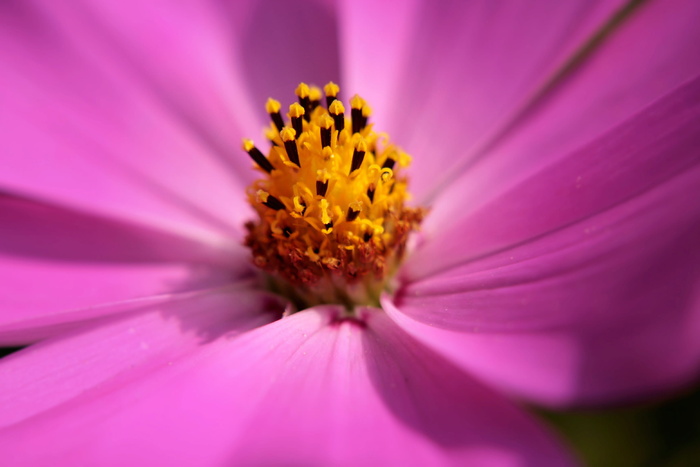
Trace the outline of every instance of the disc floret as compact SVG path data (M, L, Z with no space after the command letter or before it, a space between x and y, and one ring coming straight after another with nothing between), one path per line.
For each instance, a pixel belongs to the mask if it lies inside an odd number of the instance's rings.
M409 233L417 228L423 218L424 210L405 206L408 199L407 179L402 172L410 163L410 157L390 141L387 135L376 133L368 121L372 110L360 96L354 96L350 101L349 119L339 98L340 88L332 82L325 86L325 106L321 105L321 90L302 83L296 90L298 102L291 105L285 123L279 102L269 98L266 107L272 121L266 134L272 145L267 158L251 140L244 140L244 147L264 175L248 188L248 197L259 218L247 224L246 244L252 251L254 263L268 273L270 285L279 292L289 295L302 307L325 303L342 303L350 310L357 305L378 305L379 294L389 287L389 281L404 255Z

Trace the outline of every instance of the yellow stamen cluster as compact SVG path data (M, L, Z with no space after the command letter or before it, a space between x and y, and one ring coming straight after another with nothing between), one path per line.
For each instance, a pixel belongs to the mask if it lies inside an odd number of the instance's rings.
M375 303L387 277L393 273L403 256L408 235L422 220L424 210L406 207L407 181L400 171L410 164L410 157L389 141L387 135L376 133L368 120L372 110L362 98L355 96L350 100L351 116L345 116L345 108L339 98L340 87L333 83L325 85L326 106L321 105L321 89L302 84L295 90L300 102L290 105L287 122L282 118L280 102L269 99L266 106L272 122L266 133L272 145L267 157L249 140L244 140L244 147L265 176L252 184L248 191L249 200L259 215L259 220L247 224L246 244L251 248L255 264L278 278L307 304L330 302L339 302L351 306L358 303Z

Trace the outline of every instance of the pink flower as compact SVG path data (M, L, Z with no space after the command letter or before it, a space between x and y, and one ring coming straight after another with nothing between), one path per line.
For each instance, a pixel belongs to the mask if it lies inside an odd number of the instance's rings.
M7 1L0 7L0 345L32 345L0 362L0 452L10 465L446 464L568 464L568 452L530 417L502 395L555 407L627 401L671 390L697 377L700 354L700 247L700 154L700 5L697 1L635 2L609 1L551 2L503 7L492 2L232 1ZM262 106L268 96L286 97L300 80L322 84L332 79L373 103L375 121L413 156L412 186L415 199L432 207L413 252L400 270L398 292L383 297L382 310L362 309L360 321L340 320L337 306L316 307L279 319L285 302L261 289L242 243L243 222L252 215L243 192L255 173L239 146L242 136L257 135L266 121Z

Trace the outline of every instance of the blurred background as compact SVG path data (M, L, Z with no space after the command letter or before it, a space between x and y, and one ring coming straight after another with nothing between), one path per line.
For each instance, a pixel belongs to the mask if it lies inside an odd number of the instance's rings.
M585 465L625 467L630 466L695 467L700 466L700 385L671 398L641 405L605 410L586 410L566 412L537 411L568 441L583 460Z

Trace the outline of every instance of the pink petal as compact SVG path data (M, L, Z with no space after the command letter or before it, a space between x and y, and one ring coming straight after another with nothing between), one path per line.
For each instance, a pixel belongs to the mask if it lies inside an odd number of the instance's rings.
M697 336L700 331L700 319L696 313L679 322L678 316L672 316L670 320L646 318L623 327L608 327L603 324L597 332L564 330L510 333L481 332L478 328L465 332L438 327L415 320L396 308L387 299L382 306L400 326L426 344L484 381L513 395L536 403L555 407L600 405L615 402L628 404L636 399L647 398L672 391L696 379L700 355ZM696 311L700 305L700 299L695 295L693 307Z
M490 381L527 397L551 404L598 403L639 397L669 390L696 377L700 356L700 250L696 247L700 232L700 204L691 195L700 184L700 162L694 149L700 146L700 78L586 149L536 174L481 212L450 237L452 244L426 245L422 261L412 265L418 279L408 283L398 297L398 309L408 317L398 320L416 335ZM438 254L468 258L460 264L441 270L426 258L438 258Z
M0 368L0 427L6 427L87 399L95 399L150 377L157 379L161 373L176 372L183 366L182 360L197 361L195 356L211 341L256 327L272 321L278 315L270 310L280 309L279 303L268 295L231 288L144 307L137 312L84 324L82 328L32 346L2 360Z
M154 94L168 110L194 131L226 166L248 171L249 161L240 155L240 138L253 131L255 136L259 134L265 113L254 106L262 104L252 100L246 89L245 67L237 57L241 43L241 30L260 28L260 24L250 24L250 11L257 3L249 0L236 0L234 11L229 10L228 2L212 1L181 1L174 4L168 0L156 0L145 3L135 0L116 2L105 0L80 0L74 5L57 5L49 0L38 0L42 7L49 9L74 40L91 58L116 72L130 73Z
M629 325L628 311L637 320L645 318L647 308L652 317L660 317L653 310L665 307L664 319L670 319L674 307L684 308L699 279L697 239L700 234L700 203L689 204L687 197L700 182L700 167L696 167L639 196L631 199L605 212L527 242L461 266L445 270L428 278L409 283L400 291L398 299L403 311L431 324L453 329L470 330L476 327L483 331L501 332L548 329L565 326L599 326L601 321Z
M0 138L2 142L0 184L4 190L40 198L84 210L148 224L212 242L227 241L248 214L237 169L252 165L240 147L241 132L228 116L245 113L236 96L223 90L236 90L235 79L228 80L227 55L219 29L206 27L213 13L202 10L183 9L153 10L152 3L139 2L138 12L120 2L57 4L53 2L15 2L0 9L0 60L11 65L0 68L0 99L4 111L0 115ZM130 55L122 40L138 41L140 55ZM112 29L118 25L125 27L118 38ZM148 74L158 69L160 76ZM122 24L129 19L137 24ZM169 86L161 86L166 77Z
M507 333L481 332L477 326L470 332L449 329L425 323L410 317L388 299L383 299L382 306L398 325L428 346L437 351L460 366L469 373L513 396L552 406L565 405L571 401L571 395L580 390L577 374L584 357L575 337L566 333L546 332L519 332Z
M330 80L339 81L339 51L335 0L302 0L291 3L283 0L264 1L242 0L223 2L217 0L187 1L174 5L168 0L158 0L145 3L137 0L117 2L106 0L83 1L79 8L56 7L48 0L43 0L55 10L77 39L88 38L104 39L102 44L80 43L98 59L106 54L113 62L122 52L126 58L117 65L135 69L173 110L188 116L188 122L216 148L229 157L228 162L244 170L238 175L246 181L252 178L249 161L240 155L240 137L258 137L269 120L263 106L269 96L286 103L296 99L293 92L301 81L321 86Z
M49 459L80 463L158 465L181 464L196 465L265 464L327 465L408 464L435 465L563 465L570 463L562 448L531 419L408 337L380 313L367 310L367 324L336 320L336 310L320 309L301 312L230 341L221 339L203 348L198 357L159 371L155 376L117 392L86 393L73 403L7 428L0 437L0 446L7 460L41 463ZM24 391L25 397L32 399L33 393ZM26 448L41 444L42 450Z
M478 151L479 161L469 160L466 172L456 170L444 173L448 179L463 174L435 203L433 211L425 226L427 232L444 228L443 224L457 218L469 217L473 212L538 171L586 145L700 74L700 29L696 28L695 18L700 17L700 3L690 0L673 0L664 2L643 2L602 41L589 55L520 112L500 136ZM448 202L440 200L464 200L464 206L458 216Z
M700 144L700 135L696 130L700 122L700 77L698 77L592 143L576 151L563 155L549 165L534 169L515 184L501 191L498 196L480 199L446 198L436 207L437 221L432 216L428 218L424 243L405 266L407 280L414 281L536 238L599 214L661 185L700 162L695 150ZM692 221L694 210L675 212ZM453 214L451 220L441 216L449 211ZM480 184L483 180L476 178L473 183Z
M621 1L581 1L499 4L487 0L453 3L418 1L392 2L359 2L348 0L341 3L344 84L353 92L362 93L376 111L374 121L413 156L412 191L421 199L456 167L461 167L475 156L477 148L494 137L555 73L625 2Z
M306 0L291 2L283 0L254 1L242 8L239 2L229 2L224 11L227 17L238 17L242 19L240 27L235 30L238 63L249 98L255 106L255 114L267 117L264 111L264 103L269 96L283 102L283 113L287 112L287 106L297 100L294 91L300 82L322 86L330 81L339 82L340 78L338 23L339 19L334 0ZM260 128L251 128L252 136L260 134ZM343 99L349 99L350 95L345 93Z
M29 342L59 330L61 324L100 316L117 310L103 306L160 294L208 288L230 283L243 275L246 270L246 255L240 247L230 251L206 247L197 243L140 226L121 223L65 210L27 200L0 195L0 283L0 341L4 344Z

